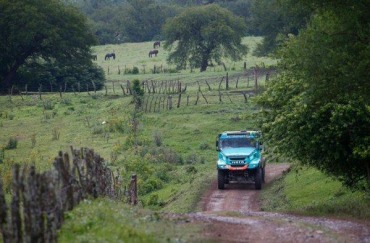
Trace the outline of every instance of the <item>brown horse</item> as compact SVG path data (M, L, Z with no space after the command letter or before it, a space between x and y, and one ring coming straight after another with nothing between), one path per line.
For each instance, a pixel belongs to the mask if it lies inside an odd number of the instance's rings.
M149 52L149 57L152 57L152 55L156 55L154 56L156 57L159 51L157 50L153 50Z
M115 53L107 53L105 56L105 60L108 60L106 59L110 60L111 56L114 60L116 56L115 57Z
M160 41L156 41L155 43L154 41L153 48L156 49L158 47L160 47Z

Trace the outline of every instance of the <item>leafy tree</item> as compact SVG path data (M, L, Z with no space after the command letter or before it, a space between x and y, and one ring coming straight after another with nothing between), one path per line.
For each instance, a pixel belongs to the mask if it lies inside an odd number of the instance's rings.
M72 60L81 64L89 66L92 64L90 50L91 45L95 43L94 38L87 27L86 20L76 9L65 5L56 0L40 0L36 1L30 0L0 0L0 27L1 31L0 40L0 89L4 90L10 88L14 83L14 78L20 67L34 60L43 60L49 63L57 62L60 64L65 64Z
M261 124L267 142L283 155L299 161L304 164L312 166L340 179L345 184L353 188L364 188L365 180L370 187L370 73L370 54L369 47L370 25L370 10L369 1L359 1L327 2L323 5L314 2L318 8L307 29L303 31L296 37L290 37L285 46L279 53L281 72L280 76L269 84L266 92L259 98L259 102L264 108Z
M154 0L128 0L129 4L124 10L124 17L123 33L128 41L134 42L149 41L160 34L161 27L164 23L166 18L164 7L160 7Z
M222 56L235 60L239 60L243 55L247 53L247 47L241 44L241 40L245 33L246 26L242 18L234 16L231 12L216 5L215 4L199 7L193 7L186 10L181 14L166 23L163 30L166 41L163 48L173 51L169 55L168 62L177 64L179 68L185 68L188 62L193 67L200 67L200 71L205 71L210 61L214 61L220 64Z
M313 11L311 7L304 3L297 3L296 0L254 0L251 9L251 16L249 20L249 25L252 26L249 32L264 36L262 43L258 44L254 54L260 56L264 56L275 51L279 45L281 45L285 37L289 34L297 35L299 33L299 29L304 28L308 22Z

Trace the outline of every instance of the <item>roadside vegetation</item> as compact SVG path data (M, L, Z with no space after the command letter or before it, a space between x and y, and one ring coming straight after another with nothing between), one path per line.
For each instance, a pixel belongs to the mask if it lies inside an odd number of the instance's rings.
M282 212L299 214L309 216L320 216L341 218L346 219L350 218L363 220L367 221L370 220L370 194L365 192L351 190L344 186L336 179L328 176L313 168L293 166L289 172L262 191L261 201L262 205L262 210L267 211Z

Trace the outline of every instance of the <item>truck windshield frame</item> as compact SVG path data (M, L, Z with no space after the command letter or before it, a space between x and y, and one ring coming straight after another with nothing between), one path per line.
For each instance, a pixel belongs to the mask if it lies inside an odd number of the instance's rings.
M220 141L220 149L235 148L255 147L256 147L256 143L255 139L246 137L247 136L234 136L236 137L232 137L222 138Z

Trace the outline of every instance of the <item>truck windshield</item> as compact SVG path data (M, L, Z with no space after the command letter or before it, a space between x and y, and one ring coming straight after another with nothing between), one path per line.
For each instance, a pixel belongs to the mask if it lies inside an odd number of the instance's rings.
M232 148L249 147L255 147L256 145L256 143L254 139L250 139L245 137L243 138L226 138L222 140L221 141L221 149L228 148Z

